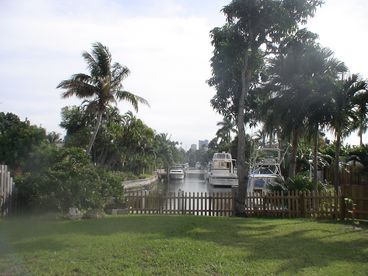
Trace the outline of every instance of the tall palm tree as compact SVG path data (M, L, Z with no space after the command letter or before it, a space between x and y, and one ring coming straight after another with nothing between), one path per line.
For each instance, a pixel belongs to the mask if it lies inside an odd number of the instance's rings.
M218 126L222 127L216 132L216 136L221 139L221 142L228 143L232 142L231 141L231 133L237 133L237 131L234 123L230 118L226 117L224 117L223 121L217 123L217 127Z
M318 143L320 135L320 128L326 126L327 124L329 113L326 107L330 99L330 94L339 75L340 74L347 71L345 64L332 56L335 54L330 49L317 47L309 58L313 61L310 66L310 72L313 72L311 79L312 92L306 100L308 103L308 112L306 116L306 126L308 139L309 138L313 140L313 182L317 191L317 180L318 158L318 150L319 146Z
M294 177L296 172L296 159L298 148L298 142L304 130L308 109L308 105L306 100L313 92L313 83L312 79L315 72L314 64L315 60L312 59L318 50L318 46L315 42L317 35L304 29L298 31L295 35L285 40L285 44L280 54L270 61L269 73L271 77L270 81L266 86L270 91L270 99L265 104L265 109L267 112L265 121L268 125L268 118L272 118L272 125L278 124L287 138L291 139L292 144L289 169L289 177Z
M363 146L363 135L368 129L368 84L366 80L366 82L365 89L363 90L354 97L354 101L356 105L356 111L357 119L355 128L358 130L358 134L360 142L360 146Z
M328 106L330 114L329 125L334 132L336 140L336 150L334 166L334 185L336 190L338 190L339 184L339 162L342 139L351 133L354 129L354 123L357 119L355 110L356 102L356 98L360 92L366 90L366 83L359 79L358 75L353 75L344 80L340 80L336 82L335 87L331 94L331 99Z
M97 120L87 148L87 154L90 154L95 140L101 124L103 115L105 114L108 106L118 103L116 101L124 100L131 103L134 109L138 112L138 103L149 105L145 99L123 89L122 82L130 73L128 68L116 62L112 64L112 59L111 54L108 48L99 42L97 42L92 44L92 53L84 52L82 55L88 66L89 74L79 73L75 74L69 79L62 81L57 87L65 90L62 95L63 98L67 98L73 96L88 100L88 110L96 114Z

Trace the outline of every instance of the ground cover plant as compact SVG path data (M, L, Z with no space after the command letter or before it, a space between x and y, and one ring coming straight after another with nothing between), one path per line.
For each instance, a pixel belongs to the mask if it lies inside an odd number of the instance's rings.
M323 222L300 219L272 219L178 216L112 216L97 220L70 221L51 218L15 218L0 221L0 275L39 275L43 274L62 275L218 275L270 275L274 274L303 275L365 275L368 270L368 229L355 229L351 226L332 222Z

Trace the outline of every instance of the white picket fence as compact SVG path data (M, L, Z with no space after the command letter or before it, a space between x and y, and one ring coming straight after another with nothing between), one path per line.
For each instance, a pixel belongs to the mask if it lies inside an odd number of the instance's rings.
M0 165L0 217L2 216L6 216L12 212L15 205L14 202L13 192L14 190L14 182L6 165Z

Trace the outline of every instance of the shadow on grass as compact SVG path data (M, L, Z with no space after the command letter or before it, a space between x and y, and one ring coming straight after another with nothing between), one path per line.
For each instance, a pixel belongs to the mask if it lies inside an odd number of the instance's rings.
M293 273L309 267L324 267L336 261L346 261L358 264L365 263L368 258L368 232L363 230L358 233L356 230L334 223L319 222L301 219L290 220L286 219L255 219L233 218L220 218L185 216L123 216L119 217L108 217L104 219L76 221L46 220L39 221L30 219L12 220L0 222L0 236L5 233L18 250L24 251L37 250L61 250L71 244L61 242L61 235L86 235L94 237L103 237L111 235L126 234L142 235L143 239L157 240L190 239L196 241L202 241L214 243L221 246L231 247L249 252L245 261L273 260L282 261L283 264L276 273L289 272ZM58 235L58 242L53 236Z

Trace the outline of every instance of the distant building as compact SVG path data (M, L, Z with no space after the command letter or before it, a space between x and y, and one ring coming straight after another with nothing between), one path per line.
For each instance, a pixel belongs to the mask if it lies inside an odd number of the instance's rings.
M196 151L197 149L197 145L196 144L192 144L190 148L190 150Z
M205 140L199 140L198 143L198 148L201 149L208 150L208 145L209 141L207 139Z

